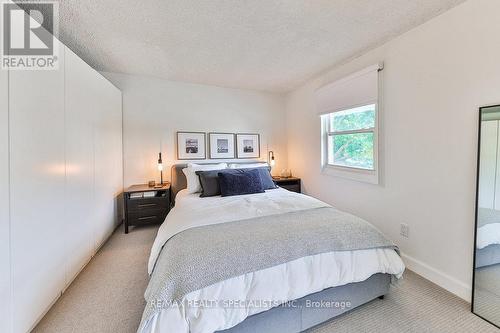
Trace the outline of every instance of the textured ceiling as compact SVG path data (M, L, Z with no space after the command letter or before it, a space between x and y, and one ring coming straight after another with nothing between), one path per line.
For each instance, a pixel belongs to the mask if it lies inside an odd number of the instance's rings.
M460 0L231 0L157 0L148 1L127 0L60 0L60 39L97 70L154 76L166 79L239 88L244 88L276 92L285 92L296 87L317 73L371 48L412 28L464 1Z

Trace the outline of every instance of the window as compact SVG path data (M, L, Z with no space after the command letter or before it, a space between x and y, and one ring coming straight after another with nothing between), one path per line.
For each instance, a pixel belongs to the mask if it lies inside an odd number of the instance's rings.
M376 64L319 88L315 93L316 97L317 112L321 117L321 169L324 174L375 184L379 182L378 146L379 92L379 73L383 68L383 64Z
M375 157L374 153L375 149L376 125L376 103L336 112L325 115L327 123L327 163L331 166L335 166L368 170L375 170Z

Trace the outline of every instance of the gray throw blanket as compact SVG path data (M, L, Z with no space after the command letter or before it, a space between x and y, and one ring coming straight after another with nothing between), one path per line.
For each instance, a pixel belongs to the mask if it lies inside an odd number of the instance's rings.
M169 239L165 244L158 259L145 295L147 303L140 327L140 331L150 318L162 309L156 304L172 304L172 301L179 301L189 293L234 277L286 263L307 256L336 251L345 251L378 248L397 248L393 243L385 238L377 229L362 219L330 207L325 207L255 218L233 222L197 227L183 231Z

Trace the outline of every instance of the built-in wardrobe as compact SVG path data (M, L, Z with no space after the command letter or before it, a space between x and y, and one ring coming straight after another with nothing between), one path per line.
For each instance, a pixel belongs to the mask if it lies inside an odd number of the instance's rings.
M123 188L122 143L122 96L119 90L65 46L59 42L59 70L0 70L0 332L28 332L62 293L110 235L121 220L120 194Z

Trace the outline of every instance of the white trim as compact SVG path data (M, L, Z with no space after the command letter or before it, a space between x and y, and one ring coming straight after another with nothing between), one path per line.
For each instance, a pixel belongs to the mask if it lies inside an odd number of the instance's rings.
M326 165L321 168L321 173L325 175L347 179L362 182L376 185L379 183L378 174L377 170L370 170L353 168L349 168L338 166Z
M459 297L466 301L470 303L471 301L472 290L471 286L447 274L424 263L404 253L401 253L401 256L407 268L412 271Z
M374 133L375 131L375 127L369 127L371 128L366 128L354 130L350 130L336 131L326 133L330 136L337 135L344 135L357 134L370 133Z

